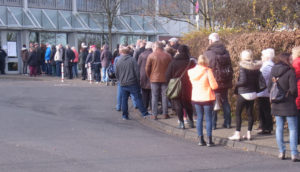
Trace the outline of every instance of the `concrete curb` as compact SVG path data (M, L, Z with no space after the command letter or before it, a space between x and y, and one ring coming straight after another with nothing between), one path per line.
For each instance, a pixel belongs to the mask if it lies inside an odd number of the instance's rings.
M137 121L142 124L146 126L162 132L169 135L179 137L193 142L197 142L197 137L198 137L197 133L188 129L183 130L161 122L158 120L152 120L148 118L144 119L145 118L141 117L137 111L133 110L132 116L134 116ZM224 138L213 136L213 140L216 145L244 151L249 152L255 152L268 155L274 156L278 157L278 149L273 147L265 146L249 143L248 143L241 141L232 141L226 138ZM289 155L291 151L286 151L287 155Z

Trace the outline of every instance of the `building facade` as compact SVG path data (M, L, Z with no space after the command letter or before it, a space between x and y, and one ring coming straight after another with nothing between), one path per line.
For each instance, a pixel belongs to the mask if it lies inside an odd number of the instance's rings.
M87 43L88 45L95 44L99 47L108 42L108 27L106 14L103 6L104 0L0 0L0 45L7 51L8 55L6 62L6 73L11 74L16 74L22 72L22 61L20 55L20 51L23 44L29 47L29 44L36 42L42 44L48 43L54 45L56 45L60 43L64 45L68 44L77 47L83 42ZM123 0L118 9L118 14L115 18L112 29L112 35L113 48L120 43L135 43L137 39L144 39L152 41L157 40L159 36L179 36L183 32L189 31L180 27L173 27L179 23L162 23L164 19L154 16L144 15L142 8L155 11L159 10L159 0Z

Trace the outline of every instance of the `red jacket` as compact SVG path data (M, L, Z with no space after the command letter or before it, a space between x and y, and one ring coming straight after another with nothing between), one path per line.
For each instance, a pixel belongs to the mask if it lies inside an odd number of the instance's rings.
M77 63L79 59L79 55L77 51L75 50L77 49L72 49L75 55L75 57L74 62Z
M300 57L296 58L293 62L293 68L294 66L297 81L298 95L296 99L297 110L298 109L300 109Z

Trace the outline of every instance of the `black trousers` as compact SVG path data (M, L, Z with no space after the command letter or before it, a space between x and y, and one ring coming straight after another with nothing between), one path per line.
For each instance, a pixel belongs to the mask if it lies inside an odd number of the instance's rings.
M82 79L87 79L87 69L85 68L85 64L83 64L81 65L82 73Z
M268 97L260 97L258 98L259 110L259 115L260 125L263 131L268 130L268 131L272 131L273 129L273 124L271 112L271 108L270 101Z
M253 112L254 100L248 100L244 99L241 95L238 95L236 109L236 131L241 131L241 127L242 117L241 119L242 113L244 108L246 108L246 112L248 116L248 131L252 131L252 129L254 121L253 116Z
M147 110L150 105L151 101L151 89L143 89L142 87L142 100L144 105Z
M183 115L184 117L184 113L183 110L184 108L186 112L190 121L193 121L193 108L191 102L189 101L178 99L172 99L172 103L175 109L177 115L180 122L184 122Z

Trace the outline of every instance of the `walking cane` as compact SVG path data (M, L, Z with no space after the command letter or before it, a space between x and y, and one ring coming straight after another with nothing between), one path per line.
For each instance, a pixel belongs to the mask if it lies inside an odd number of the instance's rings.
M64 64L62 62L61 67L61 82L64 82Z

